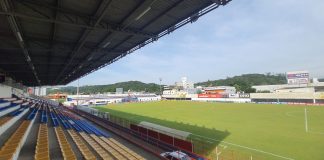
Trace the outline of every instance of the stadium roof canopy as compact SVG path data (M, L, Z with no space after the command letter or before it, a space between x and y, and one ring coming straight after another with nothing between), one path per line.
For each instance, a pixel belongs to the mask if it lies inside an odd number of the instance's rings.
M152 42L186 24L195 21L201 16L217 8L221 5L227 4L230 0L0 0L1 4L0 11L0 67L8 75L27 86L52 85L62 85L66 84L112 63L130 53Z

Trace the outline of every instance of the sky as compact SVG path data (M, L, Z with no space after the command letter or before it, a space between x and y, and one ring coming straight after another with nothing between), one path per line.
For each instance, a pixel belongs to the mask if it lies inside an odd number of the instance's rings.
M174 84L174 82L179 81L181 77L186 76L190 82L199 82L220 79L237 75L252 73L284 73L288 71L303 70L309 70L311 77L317 77L324 78L324 0L318 0L305 1L299 0L280 0L275 1L267 0L233 0L227 5L219 8L201 17L194 23L190 23L153 43L149 44L112 64L82 78L79 80L80 85L108 84L125 81L136 80L148 83L159 83L159 78L162 78L162 84ZM67 85L77 85L77 81L75 81Z

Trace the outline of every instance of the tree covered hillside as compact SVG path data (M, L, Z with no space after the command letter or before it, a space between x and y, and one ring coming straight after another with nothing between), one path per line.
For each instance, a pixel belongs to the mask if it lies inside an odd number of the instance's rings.
M145 83L137 81L130 81L126 82L122 82L113 84L103 85L82 86L79 88L80 90L79 92L83 94L103 93L108 92L115 92L116 90L116 88L123 88L124 91L129 91L127 90L136 91L142 91L154 93L159 93L160 89L160 87L158 84L150 83ZM59 89L48 89L47 92L48 94L53 93L62 92L60 93L76 94L77 87L67 86L69 87L63 87Z
M281 84L285 84L287 83L285 74L244 74L239 76L229 77L225 79L215 80L197 83L196 82L195 86L206 86L204 87L213 86L234 86L237 90L238 91L243 91L248 93L255 92L255 90L251 87L254 85L270 85Z
M243 75L231 77L224 79L196 83L195 86L202 86L206 87L211 86L232 86L236 87L237 91L243 91L247 93L251 93L256 91L250 86L257 85L265 85L282 84L286 84L286 78L284 74L243 74ZM134 91L143 91L153 93L160 93L160 87L158 84L150 83L145 83L138 81L129 81L127 82L122 82L113 84L103 85L81 86L80 89L80 93L85 94L90 94L110 92L115 92L117 88L123 88L125 92L129 90ZM47 92L48 94L62 92L60 93L76 94L76 87L69 86L67 87L63 87L59 89L48 89Z

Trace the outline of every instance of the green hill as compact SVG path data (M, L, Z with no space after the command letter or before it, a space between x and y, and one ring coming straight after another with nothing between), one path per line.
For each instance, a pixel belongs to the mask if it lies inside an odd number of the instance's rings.
M229 77L225 79L216 80L196 83L195 86L202 86L206 87L211 86L233 86L239 91L244 91L248 93L255 92L255 90L250 86L257 85L270 85L281 84L285 84L287 83L285 74L273 74L267 73L269 74L244 74L239 76Z
M160 87L158 84L150 83L145 83L137 81L129 81L125 82L122 82L113 84L103 85L82 86L79 88L80 90L79 92L83 94L103 93L108 92L115 92L116 90L116 88L123 88L124 91L128 91L128 90L140 92L141 91L153 93L159 93L160 89ZM47 92L48 94L53 93L61 92L64 93L72 94L76 94L77 87L69 86L67 87L63 87L59 89L48 89Z
M256 85L263 85L282 84L286 84L286 78L284 74L243 74L243 75L231 77L224 79L209 81L196 83L195 86L206 86L204 87L213 86L234 86L239 91L243 91L247 93L256 92L251 86ZM160 85L153 83L145 83L138 81L126 81L128 82L123 82L112 84L105 85L101 85L81 86L80 89L80 93L85 94L101 93L110 92L115 92L116 88L123 88L125 92L129 90L139 92L141 91L153 93L160 93ZM59 89L48 89L47 94L60 92L65 93L72 94L76 94L77 87L69 86L67 87L63 87Z

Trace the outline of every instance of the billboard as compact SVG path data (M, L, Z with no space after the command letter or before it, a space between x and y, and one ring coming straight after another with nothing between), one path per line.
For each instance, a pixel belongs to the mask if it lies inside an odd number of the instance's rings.
M239 94L233 93L227 95L229 96L227 97L232 98L239 98Z
M123 88L116 88L116 94L123 94Z
M300 84L305 84L309 83L309 72L307 71L296 71L292 72L288 72L286 73L287 83L290 84L295 84L293 85Z
M224 94L198 94L198 98L228 98L228 95Z
M239 96L239 98L250 98L250 94L248 93L240 93Z

